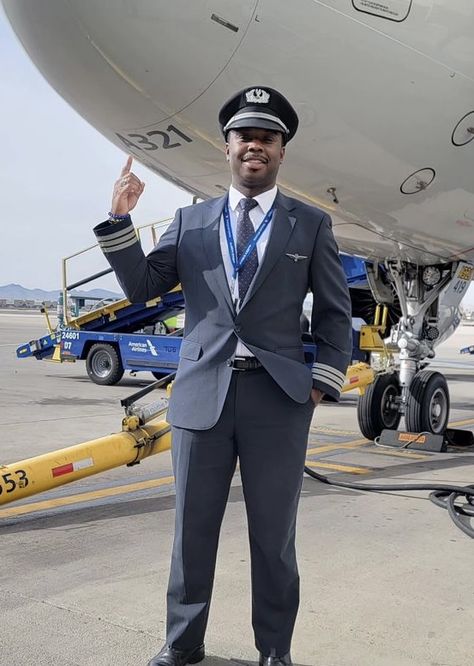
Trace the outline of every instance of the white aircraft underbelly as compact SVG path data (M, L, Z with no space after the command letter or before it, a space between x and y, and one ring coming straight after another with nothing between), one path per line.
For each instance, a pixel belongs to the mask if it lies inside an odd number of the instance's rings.
M203 197L216 196L228 188L229 176L216 114L221 105L235 91L249 85L268 85L279 89L292 101L301 119L298 133L289 145L279 181L282 190L312 202L331 214L341 250L373 258L396 258L427 264L462 258L474 262L474 78L474 3L470 0L336 0L325 2L306 0L192 0L114 0L67 2L63 0L2 0L7 14L23 45L44 76L77 111L109 139L162 176Z

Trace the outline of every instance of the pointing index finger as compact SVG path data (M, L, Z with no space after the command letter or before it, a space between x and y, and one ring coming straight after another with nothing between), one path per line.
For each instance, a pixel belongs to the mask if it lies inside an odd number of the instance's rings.
M125 176L126 175L130 172L133 160L133 156L129 156L125 165L122 169L121 174L121 176Z

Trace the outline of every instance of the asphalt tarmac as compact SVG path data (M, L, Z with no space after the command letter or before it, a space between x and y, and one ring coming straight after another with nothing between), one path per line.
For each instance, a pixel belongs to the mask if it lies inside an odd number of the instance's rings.
M135 466L118 468L0 508L0 666L143 666L160 648L165 636L165 597L174 519L174 501L170 454L164 452ZM474 542L456 528L446 512L429 501L427 492L370 493L330 487L305 477L298 521L298 545L302 592L301 606L293 643L294 666L464 666L472 662L474 614ZM115 387L98 387L88 379L83 362L62 365L30 359L16 360L15 348L47 332L41 315L0 311L0 397L1 415L0 463L10 463L121 430L122 411L119 401L153 379L147 373L125 378ZM337 478L362 482L433 482L465 485L474 483L474 452L465 449L441 453L380 448L362 438L356 420L356 393L349 393L337 404L321 405L315 412L308 447L308 463L318 472ZM240 480L236 473L222 530L213 601L207 634L205 666L257 665L250 620L250 578L246 523ZM474 431L474 356L458 354L460 348L474 343L474 326L462 326L439 350L435 366L447 375L451 392L451 423Z

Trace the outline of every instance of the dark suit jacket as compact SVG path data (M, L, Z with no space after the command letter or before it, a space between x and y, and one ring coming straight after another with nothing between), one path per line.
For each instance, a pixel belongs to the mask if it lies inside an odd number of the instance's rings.
M278 192L270 237L262 263L239 312L234 309L220 250L220 220L226 196L210 200L178 210L174 220L152 252L145 258L130 219L116 223L104 222L94 229L100 245L131 302L144 302L165 293L180 283L184 292L186 312L184 337L181 348L179 369L174 383L168 414L168 421L176 426L195 429L209 429L218 421L233 371L229 364L239 337L290 398L302 403L309 399L313 385L337 401L352 349L350 298L347 283L331 228L331 219L322 211ZM300 319L302 304L309 288L314 296L311 331L318 349L313 372L305 365L301 338ZM298 261L289 255L300 255Z

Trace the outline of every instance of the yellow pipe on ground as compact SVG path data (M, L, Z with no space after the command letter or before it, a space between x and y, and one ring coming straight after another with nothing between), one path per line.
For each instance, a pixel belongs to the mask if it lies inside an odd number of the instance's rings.
M128 417L123 420L124 431L104 437L7 465L0 465L0 505L6 504L123 465L132 465L147 457L172 448L170 426L164 421L138 427L138 418Z

